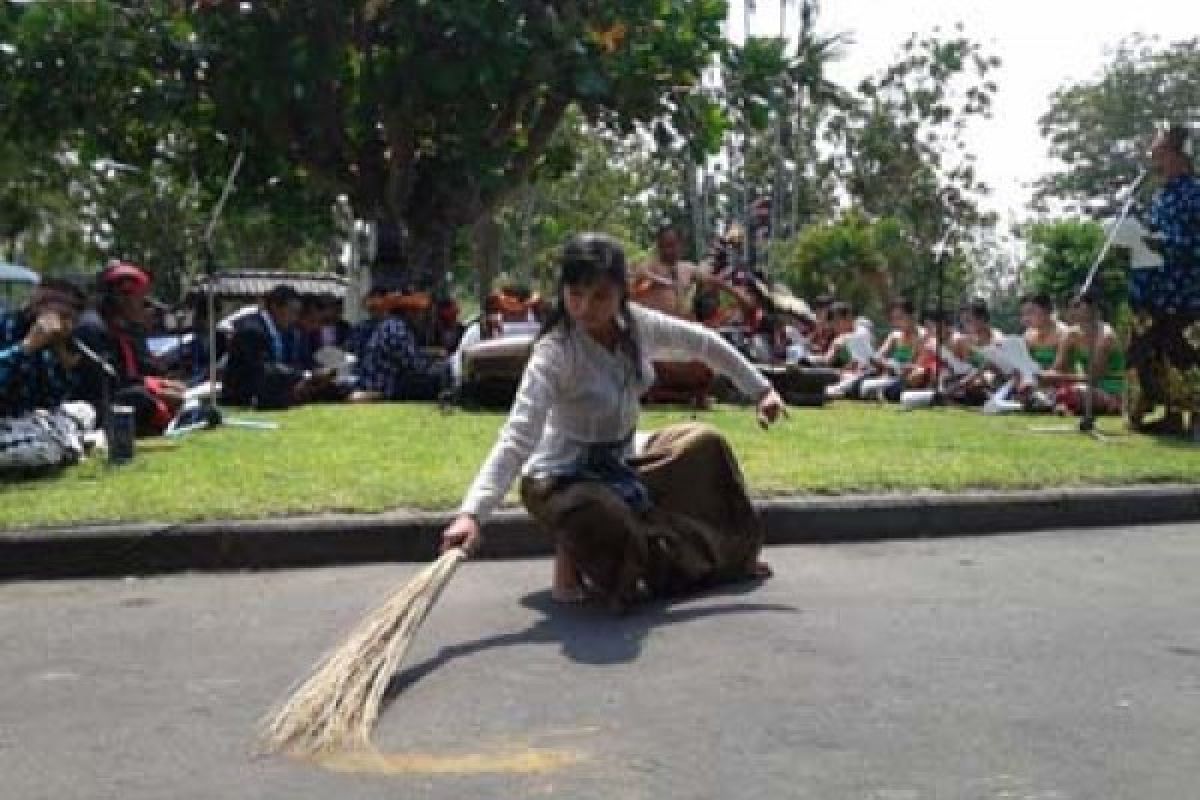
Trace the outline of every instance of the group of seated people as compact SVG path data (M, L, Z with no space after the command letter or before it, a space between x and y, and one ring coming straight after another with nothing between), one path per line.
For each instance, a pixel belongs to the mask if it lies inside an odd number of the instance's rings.
M0 322L0 467L35 468L76 460L82 455L81 436L106 421L114 406L129 408L139 434L162 432L184 400L185 384L166 377L147 350L144 332L149 308L145 301L151 282L149 274L132 264L113 261L98 275L94 297L89 299L81 288L66 280L49 279L36 286L25 308L6 314Z
M445 354L459 339L458 308L452 301L433 302L427 294L373 289L365 300L368 318L354 327L345 322L335 304L322 297L302 297L286 284L274 287L259 304L241 310L218 326L215 366L208 359L210 347L202 307L197 308L189 360L173 365L154 355L148 345L155 305L149 296L153 277L135 264L114 261L98 274L91 296L72 281L50 278L37 285L24 308L0 315L0 469L32 470L78 461L89 431L107 430L115 408L132 415L136 437L163 435L188 411L203 411L202 405L218 390L220 404L269 410L313 402L362 402L436 399L449 383L449 364ZM434 343L416 333L434 330L443 340Z
M220 399L223 404L265 410L282 409L314 402L367 402L436 399L445 384L446 361L437 348L425 345L417 338L418 320L434 312L447 317L451 328L457 324L457 308L451 304L434 304L427 294L371 289L364 304L369 316L356 326L349 326L337 315L328 315L328 304L312 302L284 284L269 291L261 305L250 309L232 324L226 355L219 362Z
M1126 361L1115 333L1091 298L1076 298L1057 316L1051 298L1036 293L1021 299L1022 334L1007 336L992 325L987 303L978 299L960 308L957 320L930 310L918 315L910 300L894 300L887 309L891 330L877 343L870 323L846 303L819 297L812 305L768 287L754 271L723 266L719 247L704 266L683 262L678 231L668 226L658 232L654 255L631 272L630 300L739 335L735 343L757 363L832 374L824 396L921 404L936 390L941 399L994 412L1023 410L1081 414L1089 403L1094 414L1121 413ZM369 317L354 327L341 318L339 304L280 285L221 325L216 374L222 405L278 410L309 402L442 401L472 377L471 354L511 341L509 391L514 390L526 350L538 332L543 310L539 296L513 286L490 294L478 319L464 329L453 301L436 302L426 293L371 289L364 302ZM114 261L99 274L92 298L69 282L49 278L34 291L26 308L0 316L0 467L39 437L65 439L61 432L104 426L113 405L132 408L138 436L163 434L185 406L212 391L203 320L197 318L191 369L170 374L146 347L152 277L136 265ZM702 363L665 360L654 364L658 379L646 400L707 404L714 376Z
M836 370L824 390L826 398L851 398L901 402L910 407L932 403L935 393L942 401L980 407L991 414L1018 410L1080 414L1090 409L1093 414L1120 414L1125 393L1125 356L1117 336L1092 297L1074 298L1058 315L1051 297L1035 293L1020 299L1022 333L1007 336L993 326L987 302L979 298L963 306L957 315L931 310L918 314L912 301L897 298L887 307L891 330L877 343L872 323L847 304L823 296L811 305L767 284L753 270L729 268L737 259L722 259L737 242L721 242L700 266L682 261L679 233L669 225L658 232L654 256L635 268L630 286L630 299L661 311L722 329L737 337L735 343L760 366L787 365L799 370ZM647 399L704 403L713 375L699 362L655 362L657 382ZM1100 368L1088 370L1093 357Z
M845 303L826 301L815 303L818 325L803 341L805 353L796 360L803 365L835 367L841 379L827 390L830 396L882 400L920 406L929 403L935 390L944 401L983 408L987 412L1027 411L1084 414L1091 380L1091 411L1095 414L1120 414L1125 392L1125 357L1113 327L1101 318L1098 304L1090 297L1075 297L1058 317L1052 299L1044 294L1030 294L1020 299L1022 333L1008 336L993 326L986 301L977 298L959 309L957 322L949 315L927 310L918 316L911 301L897 298L888 305L890 332L875 347L872 326ZM1088 370L1092 357L1101 368Z

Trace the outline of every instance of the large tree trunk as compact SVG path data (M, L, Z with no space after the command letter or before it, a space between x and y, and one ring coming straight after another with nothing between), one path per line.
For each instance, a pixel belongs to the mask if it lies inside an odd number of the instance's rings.
M472 239L473 261L477 271L478 280L477 291L481 311L483 310L486 298L491 290L492 283L500 271L501 261L501 243L500 228L491 212L480 217L472 227Z
M380 227L377 240L378 252L377 259L371 268L372 285L390 288L429 291L439 295L444 292L447 272L450 266L456 227L447 223L409 229L400 221Z

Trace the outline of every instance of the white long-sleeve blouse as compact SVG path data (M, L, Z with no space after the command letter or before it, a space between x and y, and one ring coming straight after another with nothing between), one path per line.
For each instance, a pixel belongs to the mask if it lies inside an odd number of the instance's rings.
M701 360L714 370L729 376L741 392L758 399L770 386L769 382L726 341L710 329L636 305L630 305L635 337L641 352L642 368L640 378L624 350L609 351L576 325L554 331L536 341L507 421L458 510L482 521L498 506L519 473L538 478L571 470L588 445L618 441L634 433L640 409L640 397L655 380L651 359L665 357Z

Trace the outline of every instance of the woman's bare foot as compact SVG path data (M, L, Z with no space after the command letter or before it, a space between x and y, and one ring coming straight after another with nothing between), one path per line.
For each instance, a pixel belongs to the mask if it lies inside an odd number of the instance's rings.
M749 565L748 572L748 577L753 580L764 580L773 576L773 570L767 562L759 560L755 560Z
M557 547L555 553L551 593L553 600L560 603L571 604L578 604L586 600L586 594L574 562L561 547Z
M587 595L585 591L580 585L573 588L567 587L560 587L554 586L551 590L552 599L556 602L561 604L574 605L582 604L587 599Z

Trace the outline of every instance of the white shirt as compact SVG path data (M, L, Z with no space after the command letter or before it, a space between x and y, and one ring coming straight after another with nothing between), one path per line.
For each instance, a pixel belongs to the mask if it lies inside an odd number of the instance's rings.
M642 374L639 378L623 349L611 352L574 324L569 331L560 327L536 342L505 426L460 506L460 513L472 514L482 522L500 503L519 472L532 477L543 477L571 468L590 444L618 441L634 432L640 410L640 397L655 380L651 359L663 353L684 353L729 376L740 390L755 399L771 387L768 381L728 343L708 328L635 305L630 305L635 337L641 350Z

